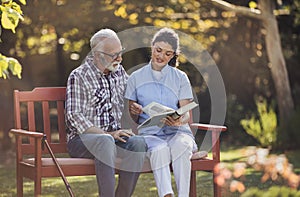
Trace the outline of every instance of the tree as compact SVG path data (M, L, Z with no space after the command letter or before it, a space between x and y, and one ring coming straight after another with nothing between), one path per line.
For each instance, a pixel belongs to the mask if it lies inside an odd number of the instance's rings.
M1 0L0 9L0 16L1 20L0 33L1 36L1 26L5 29L9 29L14 33L15 33L15 29L18 25L19 24L19 20L23 20L21 6L12 0ZM0 77L5 79L10 76L9 75L9 70L10 70L12 74L18 76L18 78L22 78L21 77L22 68L19 62L15 58L3 56L0 52ZM26 5L26 0L18 0L24 5Z
M294 103L292 97L288 74L284 57L282 51L281 42L276 17L274 13L275 11L275 0L258 0L256 9L256 3L252 2L252 6L250 8L242 6L237 6L222 0L212 0L213 3L223 9L234 12L238 14L256 19L262 22L262 25L266 32L265 39L268 58L270 63L269 65L276 90L278 107L279 111L279 117L281 125L285 126L289 120L290 116L294 111Z
M37 86L35 74L47 66L36 68L32 61L33 56L38 56L42 59L47 57L53 59L52 73L57 71L57 75L46 75L52 79L44 79L54 83L54 85L65 85L66 79L69 72L83 60L89 49L89 39L94 32L99 29L105 27L109 27L116 30L121 29L125 25L127 21L118 18L114 16L110 9L106 9L101 6L102 1L69 0L62 0L58 1L28 1L26 6L23 10L26 14L24 21L16 31L17 39L10 45L6 45L7 49L12 51L22 62L25 66L23 79L32 78L28 86Z
M231 11L221 9L217 6L212 6L212 0L171 0L163 1L147 0L143 1L133 0L104 1L82 0L62 0L58 1L27 1L27 5L22 9L25 14L24 20L16 30L16 39L10 39L12 36L10 31L5 31L2 37L6 42L0 48L1 53L10 52L9 56L16 56L23 65L22 83L17 80L10 80L11 91L5 95L10 95L14 86L24 89L28 89L40 85L64 85L67 75L74 67L78 66L89 50L88 42L91 35L98 29L109 26L118 32L132 27L153 25L159 27L167 26L193 36L212 56L218 65L224 78L229 99L233 96L244 107L240 114L228 111L228 120L227 124L234 128L246 111L256 107L251 95L258 94L265 96L269 99L276 94L272 83L271 74L267 66L267 61L264 37L266 31L259 31L261 26L258 20L238 15ZM201 109L201 120L205 122L210 116L209 94L204 81L189 63L189 59L185 62L184 57L180 57L180 68L187 72L195 88L194 90L203 105ZM123 64L129 67L144 62L149 58L147 49L130 51L125 52ZM289 68L297 64L297 45L293 39L284 43L294 47L287 52L295 56L286 60L294 61L288 64ZM244 0L232 1L236 4L247 6ZM291 80L295 79L295 72L290 72ZM229 117L229 113L235 113L235 118ZM194 56L200 61L204 60L196 55ZM233 107L238 108L235 101ZM195 47L192 43L188 48ZM257 78L261 83L255 83ZM287 34L288 38L295 37ZM144 43L151 43L147 39ZM241 28L244 22L248 23ZM287 18L292 19L290 14ZM283 21L278 19L278 23ZM231 129L238 131L240 129Z
M277 101L276 111L279 110L279 125L285 127L289 119L290 114L293 114L294 108L294 104L291 93L290 82L282 50L279 32L277 25L277 15L284 13L291 19L298 10L296 1L290 1L260 0L256 2L237 0L238 1L206 0L199 1L193 0L179 0L159 1L149 0L141 2L135 1L121 1L116 2L108 1L103 2L114 12L115 16L128 20L130 24L137 25L152 25L160 27L168 27L185 32L192 36L204 46L212 55L215 61L219 63L219 67L225 76L224 81L228 83L228 93L238 97L238 101L242 101L242 107L246 106L242 113L247 113L247 109L255 108L254 101L252 96L257 94L261 96L267 97L270 102L271 96L276 97ZM192 72L185 70L191 79L199 79L199 75L197 76ZM208 92L201 86L196 93ZM280 2L284 4L296 5L295 12L291 6L280 5ZM209 110L204 112L202 107L202 114L208 114ZM296 52L290 50L288 53L295 54ZM229 111L228 115L235 112ZM232 126L238 126L231 122ZM230 4L229 1L237 5ZM225 53L230 55L225 57ZM237 104L233 106L237 109ZM295 43L291 44L296 47ZM180 58L181 65L183 63ZM278 9L280 7L285 9Z

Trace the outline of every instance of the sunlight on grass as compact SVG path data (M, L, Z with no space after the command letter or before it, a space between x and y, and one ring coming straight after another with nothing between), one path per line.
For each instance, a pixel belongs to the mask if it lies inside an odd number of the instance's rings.
M150 190L148 191L157 191L157 187L152 187L148 189Z
M98 191L96 177L94 176L80 176L75 177L66 177L76 197L94 197L98 196ZM1 192L0 197L11 197L16 196L16 188L15 165L0 165L0 190ZM132 197L138 197L142 196L147 197L158 197L155 181L152 173L148 173L146 174L141 174ZM69 195L63 181L59 176L54 178L47 178L42 180L42 197L70 196ZM213 190L212 173L202 172L197 172L197 196L205 197L209 197L213 196ZM261 184L260 177L261 179L261 173L257 172L252 169L247 169L246 174L244 178L246 187L248 188L253 187L257 187L262 189L270 187L277 184L271 181ZM245 151L247 147L236 149L231 149L221 152L221 162L225 162L231 164L234 162L245 160ZM300 168L300 160L298 156L300 151L287 152L287 155L295 167L295 170L299 172ZM24 197L29 197L33 196L34 190L33 192L34 186L33 181L24 178ZM226 197L228 196L232 197L241 195L237 193L231 193L223 188L222 192L222 196ZM172 175L172 184L174 192L177 195L174 177Z
M245 158L245 154L244 153L245 149L243 148L241 149L231 149L224 151L223 150L220 154L220 158L221 162L234 162L238 160L240 160L244 158Z

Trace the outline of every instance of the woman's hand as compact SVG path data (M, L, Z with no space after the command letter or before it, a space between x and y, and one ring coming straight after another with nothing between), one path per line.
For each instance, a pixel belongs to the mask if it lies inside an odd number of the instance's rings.
M180 117L176 119L175 119L170 116L168 116L164 118L163 117L162 121L165 125L170 126L181 126L182 124L182 117Z
M128 104L130 104L129 109L131 114L136 115L138 115L142 113L143 111L142 110L142 106L135 102L132 101Z

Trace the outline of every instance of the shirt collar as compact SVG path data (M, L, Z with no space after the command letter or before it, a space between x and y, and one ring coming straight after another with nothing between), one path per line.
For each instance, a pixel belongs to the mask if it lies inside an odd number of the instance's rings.
M169 71L170 67L167 63L166 67L165 65L161 71L164 76L168 71Z
M168 71L169 71L170 67L168 64L166 65L162 68L161 72L164 77L165 73L166 75ZM149 65L149 66L152 71L152 67L151 62L150 60Z

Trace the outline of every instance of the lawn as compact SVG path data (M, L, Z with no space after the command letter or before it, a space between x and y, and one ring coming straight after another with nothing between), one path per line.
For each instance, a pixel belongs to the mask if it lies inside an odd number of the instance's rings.
M86 176L82 177L67 177L68 180L76 197L84 197L88 196L90 197L97 196L97 189L95 176ZM11 165L5 164L0 165L0 197L7 197L16 196L15 173L14 161ZM142 196L149 197L154 197L158 195L152 173L148 174L141 174L133 196L138 197ZM62 196L68 196L68 193L61 178L48 178L42 180L43 190L42 192L43 196L51 197ZM197 188L198 196L205 197L211 197L213 193L212 178L212 174L205 172L197 172ZM281 182L276 182L268 181L262 184L260 180L262 173L251 170L247 170L246 175L242 178L247 188L253 187L257 187L261 189L265 189L275 185L281 185ZM231 149L221 152L221 161L229 164L238 161L242 161L246 159L243 155L245 148L234 148L236 149ZM291 151L286 153L289 160L293 165L296 173L299 174L300 170L300 150L296 151ZM30 180L24 179L24 197L28 196L33 196L33 182ZM241 196L237 193L229 193L228 188L224 188L222 192L223 196ZM173 179L173 188L175 188L175 184Z

